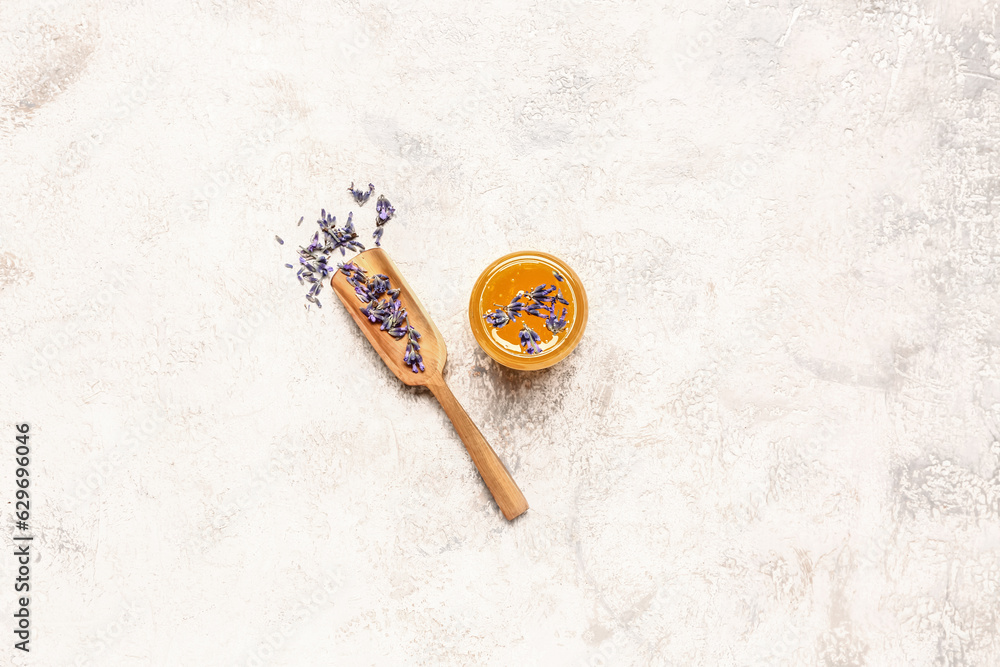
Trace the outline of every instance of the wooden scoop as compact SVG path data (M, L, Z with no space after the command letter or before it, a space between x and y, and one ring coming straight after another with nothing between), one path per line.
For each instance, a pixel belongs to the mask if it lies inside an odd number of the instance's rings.
M506 519L511 520L528 510L527 501L504 465L447 386L443 377L443 370L446 360L446 349L440 333L390 257L379 247L361 252L350 261L366 271L368 276L383 274L389 278L392 287L400 289L399 300L407 312L407 322L421 334L420 343L425 371L415 373L403 361L406 344L406 337L397 340L368 320L360 310L363 305L345 275L339 271L332 278L331 285L349 313L387 366L406 385L427 387L439 401L465 445L482 478Z

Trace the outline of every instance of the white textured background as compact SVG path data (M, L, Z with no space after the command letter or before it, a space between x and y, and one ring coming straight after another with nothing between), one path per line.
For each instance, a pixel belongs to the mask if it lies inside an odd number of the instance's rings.
M0 663L38 665L875 665L996 666L1000 660L1000 246L996 224L1000 75L996 2L611 2L564 0L534 4L442 2L45 2L3 1L0 46L0 503L4 535L11 533L14 422L32 424L35 550L32 653L12 651L13 557L0 557ZM351 180L374 183L398 208L384 243L431 312L449 345L449 383L518 480L533 509L511 525L501 518L443 413L428 394L406 390L385 369L328 290L323 311L304 311L301 289L285 268L322 208L355 215L367 235L374 206L354 207L345 190ZM590 294L590 324L579 350L551 371L522 375L497 366L478 350L466 325L468 293L481 268L501 254L526 247L552 251L577 268Z

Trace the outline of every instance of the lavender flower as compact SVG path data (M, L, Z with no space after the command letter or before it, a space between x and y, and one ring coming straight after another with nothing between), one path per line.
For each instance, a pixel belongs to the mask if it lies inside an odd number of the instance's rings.
M541 284L525 295L528 298L539 304L553 303L554 297L550 296L552 292L556 291L557 287Z
M380 195L376 203L376 224L380 227L390 220L391 220L395 212L395 210L387 199L382 195Z
M520 344L527 354L537 354L541 352L541 347L537 344L540 340L540 336L523 322L521 331L519 333Z
M426 370L422 360L422 356L419 351L420 345L416 342L421 336L414 327L408 325L406 332L408 336L408 340L403 360L405 364L409 365L414 373L420 372Z
M322 209L318 221L319 231L315 232L308 245L299 249L299 262L296 277L302 285L310 284L305 300L321 309L322 305L318 298L325 278L339 271L346 276L346 280L354 289L356 295L363 305L358 307L369 322L380 325L380 329L397 339L408 337L405 360L414 372L425 371L417 341L421 336L407 321L407 313L399 299L400 289L392 287L389 277L381 273L368 278L367 271L350 260L333 266L329 258L339 249L342 256L346 256L348 250L356 252L365 250L354 227L352 211L343 227L336 227L336 217ZM376 229L373 235L376 245L380 245L383 231L381 227L393 217L395 210L387 199L380 195L376 205ZM355 189L353 181L349 190L359 206L365 204L374 192L374 185L370 184L367 192ZM286 268L297 268L294 264L286 263ZM284 240L276 235L277 242L282 245ZM301 225L304 215L296 224Z
M357 203L362 206L366 203L374 191L374 185L369 182L369 188L367 192L359 189L355 190L353 181L348 189Z
M561 316L557 318L553 309L552 313L546 319L545 326L554 334L558 333L565 329L567 323L566 319L567 309L563 307Z
M396 338L400 338L402 334L396 335L393 330L401 328L405 322L407 315L405 309L402 308L400 300L396 299L388 306L387 313L383 319L380 329L388 332Z
M546 317L550 311L548 306L536 302L532 302L525 307L526 312L531 315L538 317Z
M374 301L367 283L358 283L354 285L356 295L360 301L367 304Z
M554 271L553 275L558 282L560 282L564 281L564 279L559 273Z
M568 301L562 296L561 291L559 289L555 297L555 301L564 305L568 305Z
M322 279L332 274L336 269L329 262L330 255L339 248L343 256L347 250L363 250L364 246L356 240L357 234L354 229L351 215L343 228L336 228L336 218L323 209L318 221L319 231L315 232L308 246L299 248L299 266L296 276L302 284L309 283L313 286L307 296L308 301L322 307L316 298L322 288ZM349 273L358 269L352 263L338 267L351 277ZM285 264L291 268L295 266Z
M390 303L388 299L382 300L372 300L365 306L361 308L361 312L373 323L378 323L382 322L389 312L388 308Z
M482 317L488 321L486 322L495 328L501 328L512 320L502 306L498 306L495 311L486 314Z
M373 236L376 246L380 247L381 240L384 230L382 227L377 227L373 233L372 237Z
M390 288L390 282L388 277L383 274L377 274L369 278L368 285L371 295L374 297L380 296L386 293Z
M284 243L284 241L280 236L276 235L275 234L275 239L279 244L283 245Z
M506 307L506 311L511 320L515 320L522 315L526 306L519 301L520 295L513 298L510 304Z
M367 282L366 270L358 266L352 262L338 264L338 269L347 276L347 281L352 285L356 287L359 282Z

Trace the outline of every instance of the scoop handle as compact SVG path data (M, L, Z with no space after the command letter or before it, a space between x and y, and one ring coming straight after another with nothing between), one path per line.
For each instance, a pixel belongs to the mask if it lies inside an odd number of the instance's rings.
M453 394L441 376L427 385L442 406L467 449L482 478L508 522L523 513L529 508L526 499L502 462Z

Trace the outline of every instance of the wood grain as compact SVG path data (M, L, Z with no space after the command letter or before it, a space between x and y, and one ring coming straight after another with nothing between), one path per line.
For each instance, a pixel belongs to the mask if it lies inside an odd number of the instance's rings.
M508 471L446 384L443 371L447 356L445 345L439 331L387 253L379 247L360 252L352 261L367 272L369 276L381 273L388 276L392 286L401 289L399 299L406 310L409 324L417 329L421 335L420 341L425 371L416 374L402 362L407 339L394 339L360 313L361 302L344 274L337 272L331 280L331 285L348 312L389 369L406 385L428 387L446 412L466 447L483 480L505 517L511 520L528 510L527 501Z

